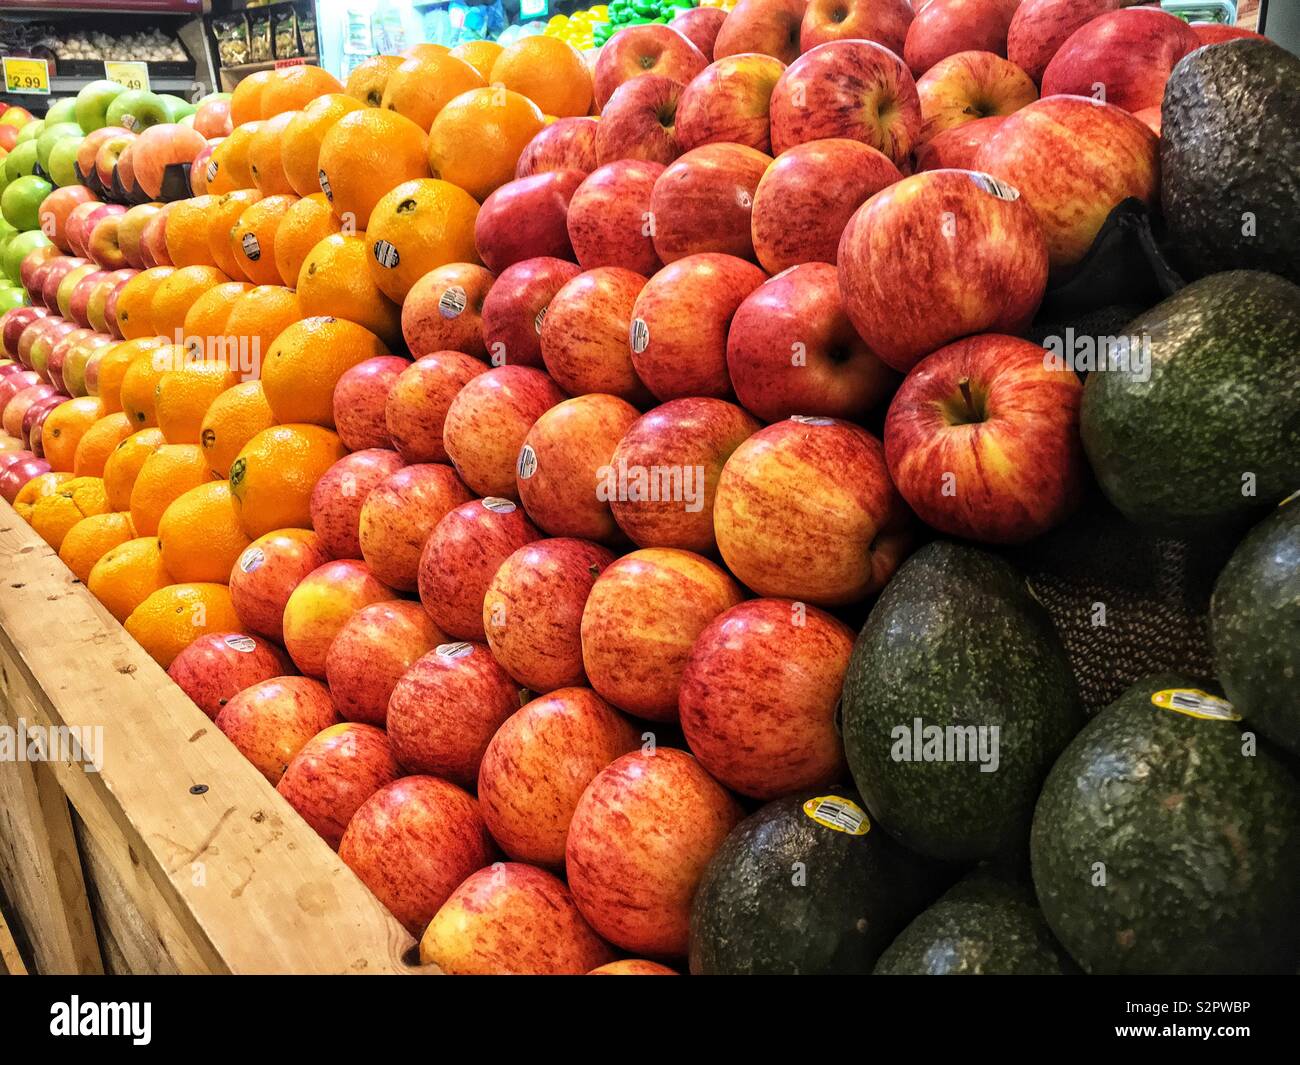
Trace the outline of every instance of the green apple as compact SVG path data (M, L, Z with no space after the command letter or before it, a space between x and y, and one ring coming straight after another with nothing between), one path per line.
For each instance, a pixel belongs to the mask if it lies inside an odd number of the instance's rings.
M0 260L4 274L15 284L20 283L21 277L19 268L23 259L34 249L53 243L40 229L33 229L19 234L11 239Z
M39 165L44 172L49 173L49 160L52 149L60 140L75 136L79 139L82 135L79 125L74 122L51 123L47 118L45 122L45 128L37 140L37 153Z
M63 97L56 100L48 109L44 119L47 124L52 124L76 121L75 112L75 97Z
M183 98L169 94L160 94L158 98L162 102L168 116L168 122L177 123L187 116L193 114L196 110L196 106Z
M63 137L54 145L49 154L48 165L44 168L57 186L65 186L79 184L75 168L78 151L84 139L82 135Z
M125 91L124 87L114 82L106 80L98 80L88 84L81 89L75 98L74 109L76 120L84 133L89 133L111 123L106 120L107 110L114 99Z
M0 313L25 305L27 297L25 291L18 285L11 284L0 288Z
M16 144L21 144L30 141L35 141L43 131L45 124L44 119L36 119L23 125L20 129L17 137Z
M111 126L121 126L137 134L154 125L163 124L171 121L165 104L159 96L147 90L127 90L114 99L107 111L107 124Z
M44 178L33 175L27 175L18 178L10 183L0 195L0 212L6 221L19 230L28 230L36 228L40 225L39 209L41 204L53 189L52 184Z
M23 176L33 174L38 164L36 141L32 140L15 145L4 162L6 177L11 182Z
M3 250L13 238L17 235L19 231L2 218L0 218L0 254L2 254Z

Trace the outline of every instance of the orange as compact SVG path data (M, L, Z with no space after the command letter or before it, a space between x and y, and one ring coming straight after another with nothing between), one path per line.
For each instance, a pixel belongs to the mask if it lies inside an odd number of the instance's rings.
M86 583L96 563L109 551L134 538L134 531L129 514L109 512L86 517L72 527L64 537L58 555L79 580Z
M146 458L132 488L129 508L135 528L140 535L155 535L162 515L170 503L186 491L213 479L198 445L188 444L165 444Z
M275 530L290 528L311 529L310 497L315 484L326 471L347 452L335 433L319 426L303 424L276 425L259 433L246 444L232 465L230 475L231 489L244 531L252 539Z
M343 92L343 86L335 77L319 66L302 65L285 68L275 72L274 76L261 92L261 118L268 119L286 112L299 110L315 99L325 94Z
M406 180L429 176L426 131L395 111L365 108L345 115L332 126L323 138L319 156L320 184L336 216L346 223L350 218L355 230L365 230L372 207L386 191Z
M408 118L423 130L427 131L438 113L445 104L460 93L486 86L487 81L473 66L447 52L407 59L391 74L385 87L382 107L396 112Z
M358 100L344 93L330 93L315 99L294 115L282 133L280 154L284 172L293 191L304 198L320 192L318 161L321 142L327 131L344 115L365 106Z
M129 365L139 355L163 346L165 342L160 337L149 336L120 342L112 346L100 360L98 371L98 385L99 395L106 414L121 412L121 382Z
M224 360L195 359L182 367L161 375L156 388L156 413L158 425L169 444L196 444L200 442L200 427L210 405L220 395L239 381L239 371L230 367Z
M582 54L560 38L538 35L520 38L504 49L493 66L489 81L521 94L533 101L544 114L559 117L582 116L588 114L592 101L592 79Z
M466 191L448 182L436 179L419 179L401 184L381 198L372 212L366 238L371 252L366 258L371 277L382 292L400 305L412 286L429 271L451 262L478 263L475 241L475 226L479 205Z
M232 126L237 127L262 117L261 97L276 72L268 70L250 74L239 81L232 94L229 109Z
M235 511L227 480L212 481L188 490L170 504L159 522L158 538L161 544L163 563L177 582L203 582L226 583L233 566L250 541L243 531Z
M227 478L231 465L244 445L259 432L276 424L276 419L266 399L261 381L247 381L229 388L214 400L208 408L200 427L199 442L210 470L219 477Z
M249 367L255 369L277 336L291 324L303 318L296 295L291 289L278 285L261 285L252 289L239 298L232 310L226 325L227 344L241 345Z
M214 148L210 156L205 173L207 194L220 195L230 191L255 187L250 167L250 152L253 136L261 125L260 121L252 121L236 128Z
M366 106L377 108L381 106L383 94L389 76L404 60L402 56L376 55L362 62L349 73L345 89L346 94Z
M75 477L58 487L56 491L37 500L33 506L30 523L34 531L44 539L56 552L60 549L64 537L78 522L90 515L108 513L109 509L102 479L93 477Z
M133 538L107 552L94 564L86 581L87 588L119 622L125 622L132 612L154 592L171 584L172 580L162 563L160 543L155 536Z
M498 87L473 90L455 98L444 107L431 127L428 139L428 165L432 175L458 185L480 202L496 188L513 179L519 156L530 141L544 126L543 114L533 102L518 93Z
M156 387L163 373L185 364L186 358L184 349L176 345L164 345L137 355L123 375L119 394L122 410L128 415L131 425L137 430L156 426Z
M494 41L484 40L470 40L451 48L450 54L467 62L480 73L486 82L490 82L492 66L504 49L501 45Z
M176 269L171 266L161 266L144 270L128 281L117 295L116 319L119 329L126 340L158 335L151 322L151 308L152 298L156 290Z
M74 456L73 471L75 476L89 476L102 477L107 460L114 452L120 443L132 434L133 430L128 415L120 412L104 415L86 430L77 445Z
M197 265L215 265L207 240L208 219L215 197L207 194L176 202L167 216L164 234L168 254L174 266L181 267Z
M156 426L133 433L120 442L105 463L103 475L107 497L112 511L129 511L131 491L146 459L166 443L161 431Z
M183 325L187 312L197 298L215 286L229 281L230 277L215 266L207 265L193 265L178 268L161 283L155 291L151 302L150 315L155 332L169 341L178 342L183 338Z
M187 312L183 324L183 332L188 341L192 338L203 340L222 336L231 311L238 298L253 287L250 283L241 281L230 281L218 285L199 296Z
M341 234L326 237L314 247L300 270L297 286L299 304L304 316L337 316L364 327L390 344L401 343L400 307L391 301L379 290L368 268L369 246L366 238Z
M130 614L125 623L126 630L164 670L192 642L204 634L240 632L240 623L231 603L226 585L215 583L171 584L152 593Z
M13 505L16 512L30 524L33 507L38 500L54 492L64 483L73 479L71 472L51 472L37 476L26 483L16 496Z
M230 234L230 246L243 274L256 284L266 285L279 283L282 279L276 266L274 253L275 237L280 221L297 199L291 193L267 196L248 206L240 215Z
M334 317L313 317L292 325L277 338L263 364L262 381L266 400L277 421L283 423L305 422L333 428L333 393L339 377L351 367L369 358L389 354L389 350L374 333L350 321Z
M231 279L246 280L240 264L240 257L236 256L231 240L231 233L243 211L261 199L263 194L257 189L246 188L229 191L216 198L208 216L207 239L212 259Z
M249 153L250 169L256 187L265 195L293 193L293 188L286 175L281 154L283 133L290 123L300 112L295 110L283 112L263 121L251 140Z
M333 213L323 193L317 192L306 196L294 203L281 219L275 238L275 262L282 281L289 288L295 287L303 263L314 246L326 237L341 231L340 223Z
M401 59L420 58L448 53L450 49L446 46L441 44L420 42L409 47L400 53Z
M41 441L44 457L54 471L73 471L77 446L83 436L103 414L102 405L96 397L81 397L69 400L57 406L46 416L41 435Z

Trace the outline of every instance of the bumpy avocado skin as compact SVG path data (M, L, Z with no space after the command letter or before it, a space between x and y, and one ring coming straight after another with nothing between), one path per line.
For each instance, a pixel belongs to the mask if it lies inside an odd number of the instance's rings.
M1124 332L1150 343L1149 368L1136 358L1127 366L1088 375L1081 406L1080 427L1086 453L1104 493L1127 518L1155 532L1182 540L1244 526L1292 492L1300 481L1300 374L1297 363L1300 328L1300 287L1273 274L1235 270L1196 281L1131 322Z
M1300 915L1295 911L1300 874L1300 785L1283 763L1233 721L1200 719L1153 705L1152 694L1169 688L1195 688L1218 694L1204 682L1172 673L1145 678L1094 718L1062 754L1046 780L1036 808L1031 836L1031 865L1036 894L1052 932L1085 971L1097 974L1234 974L1294 971L1300 944Z
M1162 105L1161 150L1161 196L1164 215L1182 264L1194 277L1235 268L1266 270L1300 283L1300 137L1300 59L1270 41L1238 40L1193 51L1177 64L1168 79Z

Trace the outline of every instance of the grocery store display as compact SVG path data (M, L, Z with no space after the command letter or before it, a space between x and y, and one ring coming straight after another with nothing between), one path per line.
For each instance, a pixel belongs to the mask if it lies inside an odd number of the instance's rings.
M259 798L266 816L303 819L405 930L407 957L453 974L1292 973L1300 961L1300 790L1295 699L1300 468L1295 153L1295 57L1266 40L1220 39L1165 12L1119 0L742 0L734 5L618 0L491 40L407 43L401 22L347 15L346 31L395 52L318 68L313 4L258 5L212 20L228 89L192 100L98 76L39 118L16 106L1 112L0 495L155 662L280 797ZM76 60L117 46L93 37L46 44ZM171 61L164 42L134 36L132 60ZM316 905L299 884L306 935Z

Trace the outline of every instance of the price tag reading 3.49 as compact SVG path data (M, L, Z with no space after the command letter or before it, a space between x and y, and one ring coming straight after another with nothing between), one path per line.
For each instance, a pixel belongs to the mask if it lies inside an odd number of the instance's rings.
M48 95L50 91L49 76L49 67L46 60L20 57L4 57L2 61L6 91L11 93Z
M145 62L105 61L104 66L106 79L120 85L129 90L149 90L151 86L148 68Z

